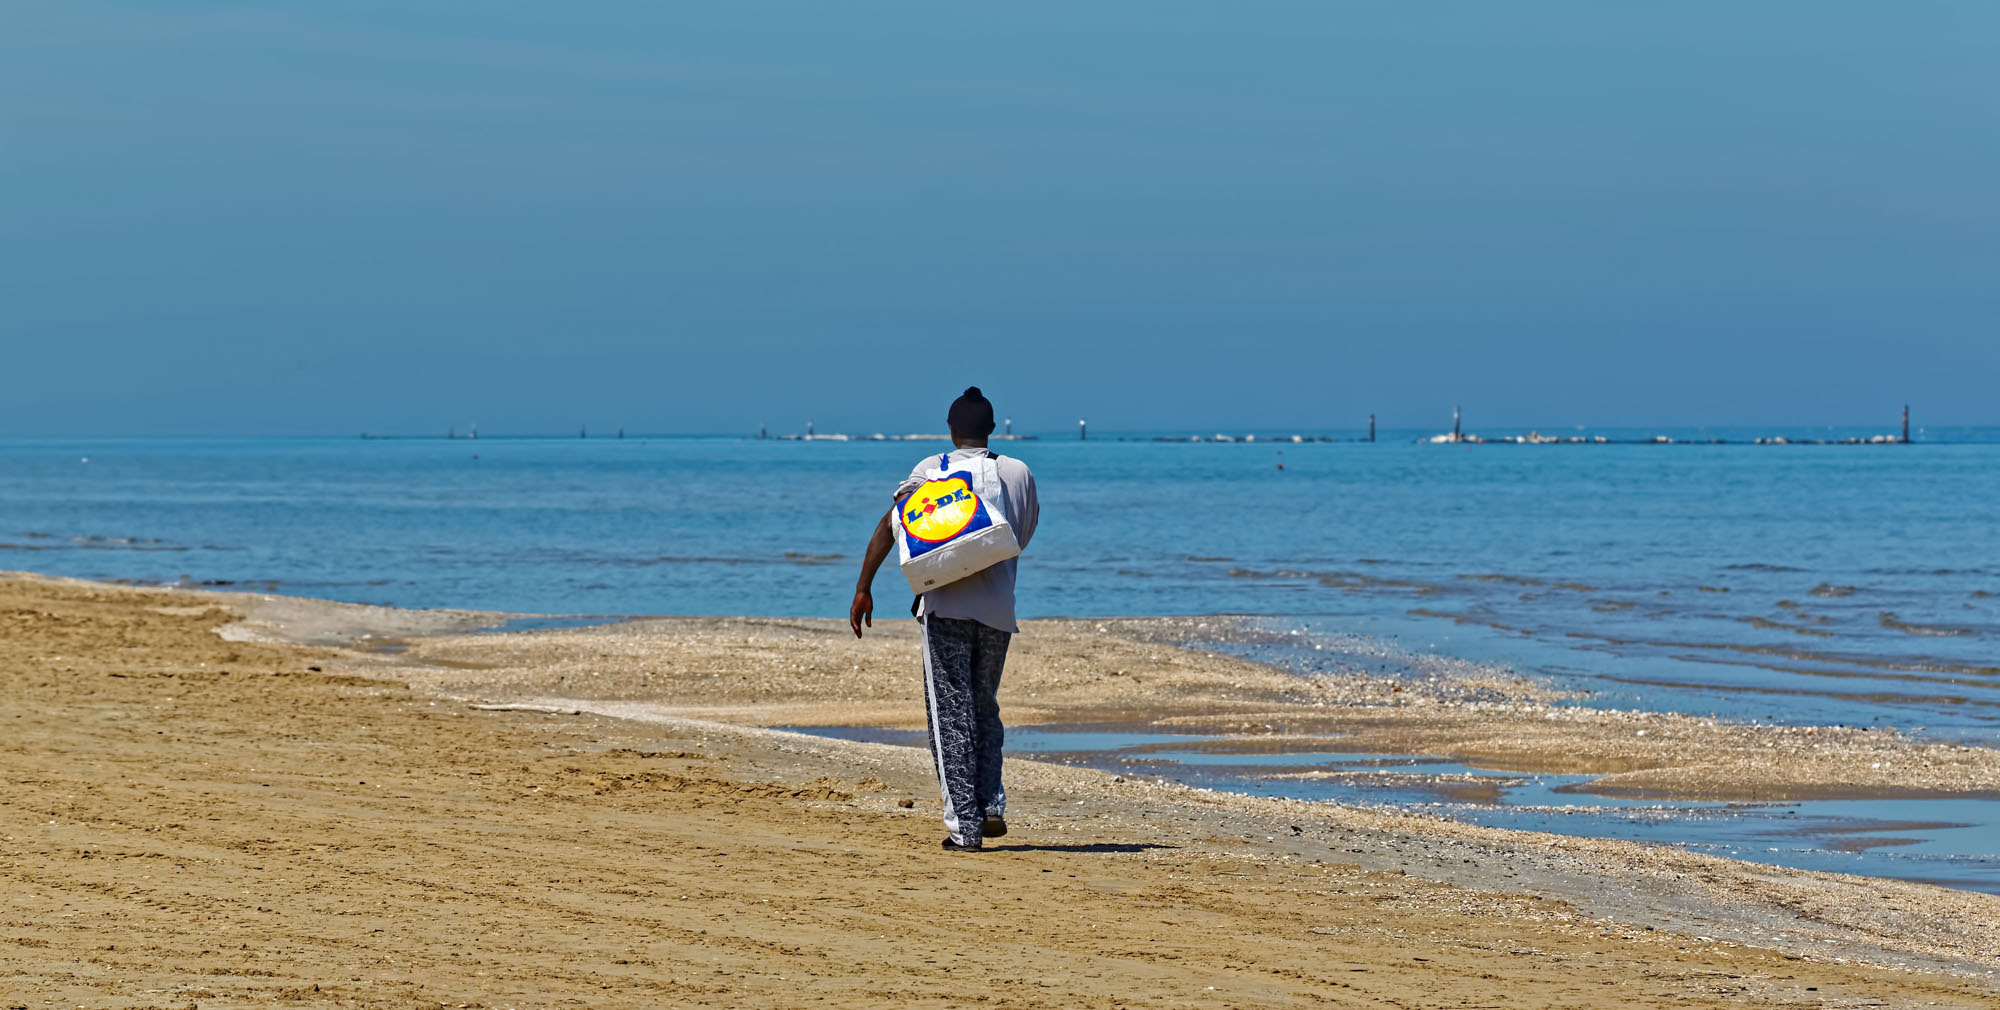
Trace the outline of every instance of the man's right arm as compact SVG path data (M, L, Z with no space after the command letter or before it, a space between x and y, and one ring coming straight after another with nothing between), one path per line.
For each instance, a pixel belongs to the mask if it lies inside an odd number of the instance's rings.
M863 626L872 627L872 581L894 544L894 531L890 520L914 490L922 484L926 471L926 461L916 465L891 496L894 504L878 523L864 555L862 569L850 609L850 625L857 638L861 637Z
M893 546L893 534L889 513L885 513L878 523L865 552L860 575L850 609L850 625L857 638L861 638L863 625L872 628L872 581Z

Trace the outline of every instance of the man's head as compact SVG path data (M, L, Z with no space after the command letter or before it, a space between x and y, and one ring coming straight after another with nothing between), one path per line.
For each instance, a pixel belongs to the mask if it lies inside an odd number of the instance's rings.
M993 407L977 386L971 386L951 404L947 417L948 426L955 442L976 442L982 445L995 428Z

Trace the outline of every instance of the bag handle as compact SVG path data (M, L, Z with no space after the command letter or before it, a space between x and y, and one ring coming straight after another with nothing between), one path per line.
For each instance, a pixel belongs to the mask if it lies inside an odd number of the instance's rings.
M934 472L941 474L947 473L951 471L950 455L946 453L939 456ZM976 458L988 463L997 463L998 459L1002 458L999 454L989 449L985 449L986 456Z

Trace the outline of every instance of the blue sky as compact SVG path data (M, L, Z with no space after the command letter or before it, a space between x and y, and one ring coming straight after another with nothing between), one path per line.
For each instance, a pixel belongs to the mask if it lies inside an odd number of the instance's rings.
M1980 2L1146 3L467 2L199 3L13 0L0 14L0 433L334 433L436 430L475 421L486 431L702 431L933 428L956 390L976 381L1025 429L1220 428L1433 424L1456 401L1491 425L1870 423L1910 400L1929 423L2000 423L1993 392L2000 351L2000 7Z

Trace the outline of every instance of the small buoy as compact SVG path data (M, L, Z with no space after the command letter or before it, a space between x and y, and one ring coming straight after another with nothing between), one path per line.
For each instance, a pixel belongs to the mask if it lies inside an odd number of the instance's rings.
M1280 471L1284 470L1284 464L1281 462L1276 465L1278 470Z

